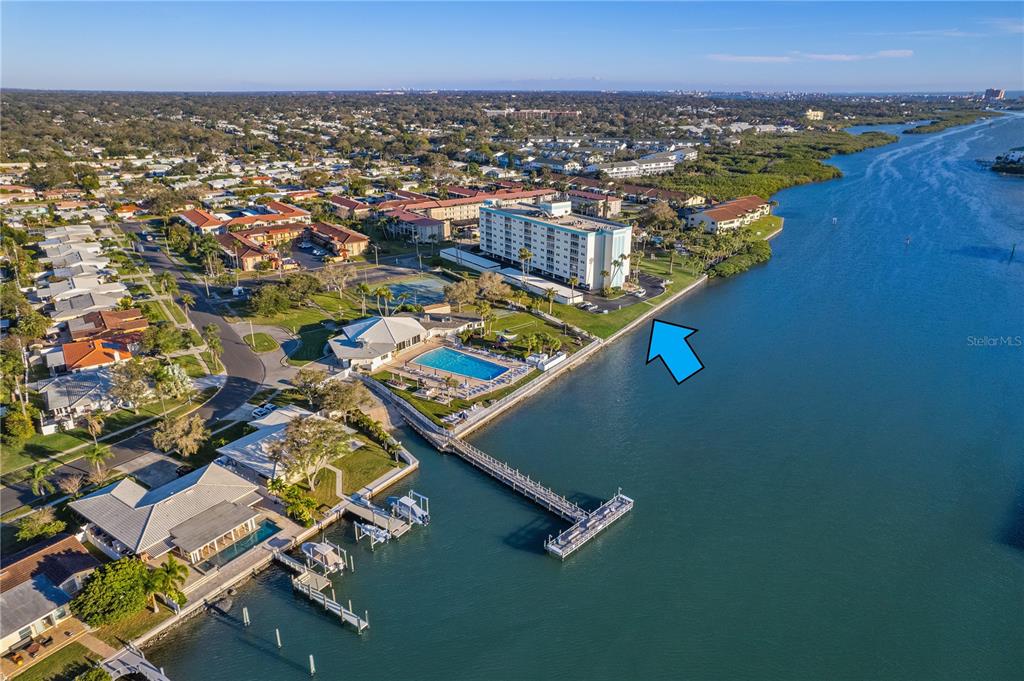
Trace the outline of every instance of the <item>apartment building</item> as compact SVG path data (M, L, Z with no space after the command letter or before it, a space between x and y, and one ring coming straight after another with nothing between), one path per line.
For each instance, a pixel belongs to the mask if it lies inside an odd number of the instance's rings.
M565 193L571 203L573 212L584 215L609 218L621 214L622 199L614 195L578 190L570 190Z
M480 209L480 248L486 256L520 265L520 249L525 248L533 255L528 264L528 270L564 283L575 277L579 288L595 290L611 287L622 287L629 273L632 233L632 226L601 218L572 214L570 201L537 204L517 203L501 207L485 206Z
M617 179L662 174L672 172L678 162L673 158L659 156L655 158L596 164L589 165L586 170L589 173L603 172L608 178Z
M716 234L728 231L738 230L758 219L770 214L771 210L770 205L758 196L746 196L729 201L717 204L711 207L693 213L687 219L687 227L692 228L700 228L707 232Z

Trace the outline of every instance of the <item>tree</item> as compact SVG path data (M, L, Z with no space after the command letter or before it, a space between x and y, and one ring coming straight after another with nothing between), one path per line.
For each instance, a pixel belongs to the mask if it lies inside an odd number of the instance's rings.
M463 280L444 287L444 295L446 300L450 303L456 304L460 313L464 304L469 304L476 300L477 288L475 284L470 280Z
M270 447L281 450L281 461L289 475L300 475L304 477L310 490L315 489L315 481L317 473L332 460L345 453L349 436L340 424L330 420L313 416L292 420L285 429L284 437L274 442Z
M54 508L47 506L22 517L17 524L16 539L20 542L27 542L39 538L49 538L63 531L66 527L66 522L56 519Z
M253 308L258 315L263 316L272 316L290 308L293 300L284 286L273 284L265 284L255 293L252 299Z
M55 461L49 461L36 464L29 469L29 476L27 480L34 495L39 496L51 493L55 490L55 486L49 478L59 466L61 462Z
M351 280L355 273L352 267L347 264L341 264L336 266L326 267L319 271L318 276L327 289L336 289L338 293L339 303L343 303L343 296L346 285Z
M484 324L484 334L486 335L488 328L488 324L494 317L494 315L491 304L486 300L480 300L477 305L477 312Z
M113 455L109 448L103 448L95 447L85 452L84 457L93 466L93 471L97 478L95 481L102 482L100 475L105 472L104 465L105 461Z
M533 254L525 247L521 247L518 252L518 254L521 264L523 286L526 287L526 279L529 264L533 257Z
M663 232L677 230L680 226L680 221L676 212L668 203L657 201L647 205L641 212L638 218L638 224L646 229Z
M324 171L310 169L302 172L300 175L300 179L303 185L313 189L322 187L330 181L330 175Z
M85 419L86 428L88 432L92 437L94 441L94 448L98 448L98 435L102 433L105 420L103 414L95 411L87 415Z
M187 599L181 589L185 583L189 574L189 568L184 564L175 560L174 556L169 556L166 561L153 569L148 573L146 581L146 589L150 598L150 603L155 614L158 610L155 594L161 594L175 601L179 605L184 605Z
M548 302L549 306L548 314L552 313L554 299L557 297L557 290L553 288L547 288L545 291L545 297Z
M58 479L57 486L63 493L76 499L84 483L84 476L80 474L65 475Z
M154 277L154 282L162 293L169 295L175 295L178 291L178 287L176 279L172 273L166 271L158 274Z
M223 352L223 344L220 335L220 328L214 323L210 323L203 327L201 335L209 351L218 365ZM214 371L218 367L209 367Z
M195 303L195 297L191 294L186 292L180 295L180 300L185 309L186 319L190 309Z
M151 325L144 331L141 344L145 352L159 355L166 357L173 353L182 349L184 345L182 332L175 326L168 322L161 321Z
M162 419L155 430L153 436L153 445L162 451L169 452L176 450L182 457L187 458L196 453L209 436L209 432L203 419L197 414L192 414L184 418L167 416Z
M513 295L513 289L504 281L503 277L495 272L483 272L477 280L477 285L480 297L493 302L508 299Z
M12 448L19 447L36 433L33 419L27 413L19 412L10 412L3 419L4 441Z
M390 316L389 302L394 299L394 293L391 288L384 286L379 289L379 295L382 300L383 298L385 309L385 316Z
M325 370L310 366L304 366L297 372L292 381L297 390L306 398L311 408L319 397L322 384L327 380L327 373Z
M336 380L327 383L321 395L321 401L323 410L332 416L339 415L345 423L353 413L365 410L373 405L373 396L362 382L357 380L349 381L340 381Z
M577 276L571 276L567 282L570 284L571 292L574 298L575 287L579 285L579 280Z
M307 527L313 524L314 520L314 515L318 506L317 502L307 493L297 485L289 485L284 488L281 497L285 504L285 511L288 516Z
M115 364L111 370L111 384L110 395L131 408L138 414L139 407L142 401L150 392L150 388L147 382L145 366L138 360L134 358L131 360Z
M361 297L362 311L362 315L365 316L366 314L366 297L372 294L372 289L364 282L360 282L357 286L357 291Z
M195 389L192 381L183 367L178 364L164 364L156 363L155 367L151 374L154 390L161 402L161 413L166 411L165 399L190 399Z
M147 601L146 581L147 577L147 568L142 561L134 557L126 557L99 567L88 577L82 589L71 603L72 612L81 620L94 627L119 621L145 608Z

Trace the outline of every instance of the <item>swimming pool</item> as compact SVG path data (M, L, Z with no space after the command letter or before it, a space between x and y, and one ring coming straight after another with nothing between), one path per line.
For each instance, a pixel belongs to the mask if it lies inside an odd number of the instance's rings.
M413 363L484 381L492 380L505 373L509 368L490 361L445 347L441 347L423 354L412 360Z
M253 533L228 546L197 565L201 571L207 572L216 567L221 567L261 543L281 530L279 526L270 520L264 519Z

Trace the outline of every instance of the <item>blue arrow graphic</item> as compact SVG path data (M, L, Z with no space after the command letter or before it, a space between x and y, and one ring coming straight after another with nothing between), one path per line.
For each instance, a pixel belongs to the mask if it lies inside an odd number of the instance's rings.
M686 339L698 330L655 319L652 324L647 361L648 364L656 359L660 358L678 385L704 368L704 366Z

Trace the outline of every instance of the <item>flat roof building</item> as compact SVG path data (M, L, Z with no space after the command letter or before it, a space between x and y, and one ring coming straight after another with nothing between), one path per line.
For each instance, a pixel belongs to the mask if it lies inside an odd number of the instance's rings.
M527 270L565 283L575 278L577 287L593 290L623 286L629 273L632 233L632 226L606 219L572 213L570 201L532 205L520 203L498 207L484 206L480 211L480 247L485 255L521 266L520 250L525 248L533 255L526 265Z

